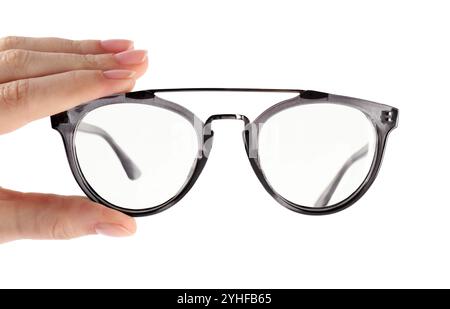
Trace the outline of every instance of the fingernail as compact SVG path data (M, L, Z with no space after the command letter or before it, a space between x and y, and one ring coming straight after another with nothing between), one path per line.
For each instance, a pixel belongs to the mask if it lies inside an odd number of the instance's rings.
M109 71L104 71L103 74L107 79L131 79L136 73L135 71L127 70L107 70Z
M128 50L130 51L125 51L114 55L114 57L118 63L125 65L130 65L139 64L145 61L145 60L147 56L147 51L145 50Z
M133 41L121 39L113 39L111 40L104 40L100 42L101 45L104 50L110 52L115 53L131 49L133 48Z
M132 235L133 233L124 227L124 226L116 224L98 224L95 226L95 230L97 234L113 237L123 237Z

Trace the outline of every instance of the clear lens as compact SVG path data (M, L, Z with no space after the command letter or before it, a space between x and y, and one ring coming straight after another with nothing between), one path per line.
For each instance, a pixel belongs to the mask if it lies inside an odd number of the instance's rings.
M293 203L308 207L323 207L336 204L344 200L357 190L364 181L368 174L373 161L376 147L376 136L375 129L371 122L363 113L356 109L342 105L322 103L301 105L286 109L272 116L261 126L258 140L259 146L258 154L261 167L268 182L277 193Z
M125 104L114 104L101 107L89 112L78 125L74 140L78 162L82 173L89 184L103 199L115 205L126 208L137 209L153 207L161 204L173 197L184 187L194 168L199 147L197 134L189 121L177 113L158 107L141 104L129 103Z

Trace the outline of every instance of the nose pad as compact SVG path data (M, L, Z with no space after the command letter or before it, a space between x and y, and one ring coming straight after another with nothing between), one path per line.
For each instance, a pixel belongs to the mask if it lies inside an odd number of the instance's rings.
M250 138L249 130L248 128L244 128L244 130L242 132L242 136L246 152L247 152L248 155L249 153L249 136Z
M249 119L244 115L238 114L216 114L210 116L205 123L205 127L206 126L212 123L213 121L218 120L226 119L237 120L242 120L244 121L244 125L246 125L249 123Z
M258 129L256 124L252 123L248 123L242 132L242 136L246 152L249 159L253 159L258 157Z
M203 137L202 154L204 157L208 157L210 153L212 146L212 145L214 138L214 131L210 130L206 134L204 129Z

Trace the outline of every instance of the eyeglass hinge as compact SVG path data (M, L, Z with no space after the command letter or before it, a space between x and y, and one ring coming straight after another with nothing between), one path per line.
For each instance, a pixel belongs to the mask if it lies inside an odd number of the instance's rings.
M68 123L69 121L68 115L66 111L59 113L51 116L51 122L52 128L56 128L57 126L61 124Z
M393 109L386 111L382 111L381 118L382 123L386 123L395 124L397 120L397 117L398 113L397 109Z

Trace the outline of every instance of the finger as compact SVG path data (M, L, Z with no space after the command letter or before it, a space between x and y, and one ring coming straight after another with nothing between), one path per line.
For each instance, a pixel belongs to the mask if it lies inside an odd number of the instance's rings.
M0 83L27 78L37 77L59 73L76 70L97 70L126 69L135 71L138 77L144 73L147 66L147 52L144 50L131 50L115 54L85 55L61 53L51 53L31 51L20 49L13 49L0 52Z
M7 36L9 37L0 38L0 51L3 51L13 49L22 49L35 51L67 53L86 54L116 53L133 48L133 42L129 40L117 39L100 41L102 40L72 40L57 38L36 38L12 36Z
M135 83L134 76L136 72L125 70L112 70L108 71L90 70L80 70L34 78L21 80L0 85L0 134L9 132L33 120L55 114L71 108L80 104L100 97L118 93L130 91L133 87Z
M97 234L120 237L134 234L136 230L136 224L134 219L119 212L90 201L82 197L50 195L52 194L23 193L4 189L0 189L0 243L20 239L69 239L86 235Z

